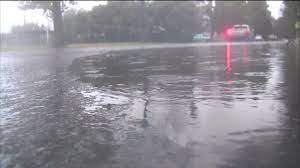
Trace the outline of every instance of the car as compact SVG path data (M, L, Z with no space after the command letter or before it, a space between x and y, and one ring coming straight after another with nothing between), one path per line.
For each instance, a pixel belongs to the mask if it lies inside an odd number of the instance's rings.
M255 41L263 41L263 37L260 35L256 35L254 38Z
M268 36L268 40L277 40L278 39L276 35L272 34Z
M193 38L194 41L208 41L212 38L210 38L210 34L208 33L197 33L199 34L195 34Z
M235 25L230 28L228 28L225 32L225 38L228 40L249 40L251 36L251 31L249 25L243 24L241 25L237 24L239 25Z

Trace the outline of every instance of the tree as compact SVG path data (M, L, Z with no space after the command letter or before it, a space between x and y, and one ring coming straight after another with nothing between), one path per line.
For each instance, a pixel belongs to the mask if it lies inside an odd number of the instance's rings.
M92 34L91 29L92 24L93 24L90 18L90 13L86 11L81 10L79 11L69 10L64 13L64 20L63 18L64 24L64 37L66 42L91 42L92 38L91 39Z
M31 9L43 9L45 14L48 10L50 14L51 19L52 18L54 26L54 46L56 47L60 47L64 45L63 26L62 13L66 7L66 1L21 1L19 7L24 10ZM74 1L68 1L70 4L74 4Z
M247 6L246 15L247 13L247 21L254 29L254 34L259 34L263 36L265 38L267 38L268 35L272 33L272 26L271 19L272 21L271 13L268 9L268 5L267 5L266 1L248 1Z
M13 26L11 30L10 37L12 37L12 39L16 39L18 40L14 42L17 44L23 45L26 44L42 44L43 38L46 34L46 31L44 27L34 23L26 23L28 24L18 26L20 25Z
M11 30L12 33L15 34L22 34L27 32L38 31L44 31L38 24L32 23L27 23L27 24L19 26L13 26Z
M107 5L100 5L93 8L90 12L91 28L92 32L98 34L102 34L107 41L129 41L138 40L140 36L141 30L141 19L140 21L141 15L139 14L140 10L140 2L128 1L121 2L117 1L108 1ZM144 13L148 12L148 8L146 7Z
M227 1L215 1L215 6L213 9L211 3L209 3L208 8L209 6L208 13L212 21L212 29L220 33L227 29L227 28L232 26L236 24L249 24L255 30L255 34L261 34L265 39L272 31L272 25L271 21L272 19L270 11L268 11L268 6L266 2L267 1Z
M283 11L283 16L278 19L275 24L275 30L278 36L286 38L295 38L296 33L295 28L295 23L297 19L297 6L299 9L300 5L300 2L298 1L285 1L283 2L284 6L282 13Z
M218 32L223 32L223 30L236 24L240 24L245 23L245 16L246 2L244 1L215 1L214 16L215 14L215 25Z
M216 20L215 9L212 5L212 1L209 1L207 6L206 7L206 12L209 17L210 21L210 38L212 39L214 34L217 30L216 29Z
M100 5L96 6L90 11L76 11L69 10L64 13L63 18L65 34L64 35L67 42L88 42L109 41L141 41L145 40L150 41L190 41L195 33L203 32L206 25L202 23L208 22L206 21L203 16L207 16L203 2L169 2L147 1L142 3L139 1L127 1L123 2L113 1L108 1L107 5Z
M164 27L165 31L164 36L167 41L175 41L177 42L182 41L182 42L191 40L194 34L203 31L203 28L201 23L205 12L203 8L199 7L196 2L189 1L173 2L164 2L154 1L150 7L150 9L153 13L151 21L153 19L152 25Z

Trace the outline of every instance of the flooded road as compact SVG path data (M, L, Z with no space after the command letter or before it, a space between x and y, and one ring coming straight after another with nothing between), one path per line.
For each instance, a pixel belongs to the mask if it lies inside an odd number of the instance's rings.
M300 141L299 80L299 69L296 64L296 53L293 49L287 50L285 44L228 44L223 45L195 47L115 51L91 56L76 58L69 53L58 53L27 55L1 54L1 142L0 167L23 167L27 168L44 167L65 167L140 168L183 168L216 167L220 168L259 167L300 167Z

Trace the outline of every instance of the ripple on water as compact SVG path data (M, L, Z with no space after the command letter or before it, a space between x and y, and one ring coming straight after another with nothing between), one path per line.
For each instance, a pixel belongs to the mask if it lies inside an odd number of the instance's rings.
M83 97L84 111L94 115L87 121L89 129L96 129L106 125L100 125L98 120L91 120L101 114L110 120L106 121L107 127L111 126L111 122L118 117L126 119L117 121L123 124L113 137L123 140L123 148L133 149L122 154L120 158L122 166L126 158L133 164L140 162L138 167L142 167L147 164L155 164L151 167L163 167L159 163L168 159L179 162L187 158L188 166L174 165L165 167L219 167L215 164L219 164L224 167L240 167L227 162L234 162L243 158L255 163L259 160L255 156L259 154L261 150L251 151L256 146L267 146L272 147L274 139L279 139L280 134L287 131L278 131L278 107L271 108L273 104L280 104L274 101L273 92L268 98L268 103L265 95L266 83L270 82L268 76L281 69L270 69L270 60L277 57L265 56L266 51L253 54L249 52L249 58L248 67L239 65L243 59L243 52L233 52L231 61L232 69L232 75L227 76L223 50L215 53L208 58L206 50L199 49L195 54L183 49L172 51L166 49L160 52L126 52L108 56L102 59L98 56L91 57L81 64L81 74L87 78L98 78L90 81L96 88L83 88L79 91ZM115 115L111 115L116 111L108 110L111 103L113 108L129 105L127 109ZM246 158L250 155L243 156L243 151L253 152L252 157ZM263 148L266 154L277 154L269 149ZM145 121L151 126L150 132ZM171 144L179 151L170 148ZM274 80L271 86L279 81ZM161 154L167 151L167 156ZM137 127L142 129L139 133ZM124 126L127 130L120 128ZM264 142L262 140L273 140ZM230 160L226 162L224 158ZM202 166L206 164L210 166Z

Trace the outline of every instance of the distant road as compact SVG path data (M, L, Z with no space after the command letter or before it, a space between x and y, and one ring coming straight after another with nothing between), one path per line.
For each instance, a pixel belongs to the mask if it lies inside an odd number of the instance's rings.
M241 42L207 42L187 43L145 43L147 44L140 43L142 44L135 43L131 44L129 43L125 45L113 45L115 44L104 46L93 46L89 47L88 45L82 48L94 48L112 50L124 50L139 49L143 49L162 48L175 48L188 47L215 46L220 46L228 44L226 43L230 43L233 45L242 45L246 44L253 45L272 44L279 44L286 43L288 42L282 40L280 41L261 41ZM73 48L76 49L81 49L79 48Z
M105 52L114 51L126 50L147 49L172 48L196 47L215 46L222 46L228 44L226 43L230 43L233 45L242 45L246 44L251 45L274 44L283 44L288 42L286 41L280 40L282 41L264 41L242 42L206 42L184 43L131 43L123 44L115 43L117 44L112 43L102 44L96 45L98 44L85 45L77 47L69 47L58 49L52 49L54 48L46 49L29 49L27 50L25 49L21 51L0 51L1 55L12 54L10 53L21 55L30 53L31 54L52 54L53 52L62 51L68 55L74 55L74 57L91 55Z

